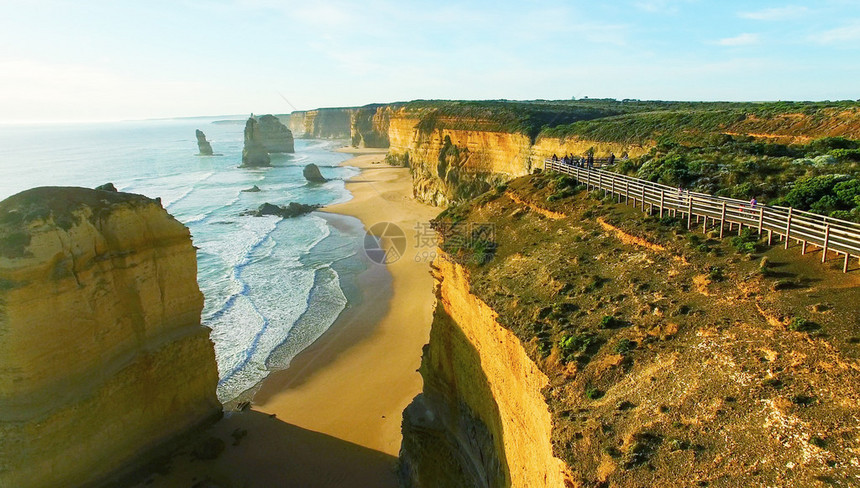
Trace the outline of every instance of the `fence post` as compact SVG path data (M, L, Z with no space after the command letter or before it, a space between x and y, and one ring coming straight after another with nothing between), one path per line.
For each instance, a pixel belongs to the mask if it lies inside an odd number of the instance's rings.
M830 224L828 223L825 228L824 245L823 245L821 262L823 263L825 262L829 244L830 228Z
M614 198L615 196L615 179L616 178L612 177L611 182L611 189L610 193Z
M789 211L786 225L785 238L785 249L788 249L789 245L789 239L791 227L791 223L793 210L793 207L789 207Z
M844 263L843 268L843 273L847 273L848 271L848 267L850 256L850 254L846 252L845 255Z
M602 173L598 173L598 190L603 189L602 186ZM604 188L604 198L606 195L606 191Z
M661 220L663 217L664 208L665 196L665 190L661 189L660 198L660 209L659 213Z
M644 213L645 210L645 187L644 183L643 183L641 195L641 208Z
M724 231L724 226L726 214L726 202L724 201L723 200L722 205L720 221L721 222L720 229L720 239L723 239Z
M764 206L760 206L759 209L760 209L758 223L758 235L761 236L762 232L763 222Z
M625 205L628 205L629 203L629 180L625 181Z
M687 217L688 222L687 223L687 229L689 230L691 229L692 217L692 210L693 204L691 195L687 195L688 202Z

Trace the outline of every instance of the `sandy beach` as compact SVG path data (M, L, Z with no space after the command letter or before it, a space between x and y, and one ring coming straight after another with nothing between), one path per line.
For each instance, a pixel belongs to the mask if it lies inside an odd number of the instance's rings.
M137 485L162 487L215 486L268 487L272 486L323 487L396 487L396 461L400 445L401 412L423 386L418 371L422 347L428 340L434 298L428 260L422 257L434 248L417 244L415 227L438 215L439 209L413 201L409 169L392 167L383 162L385 150L342 149L355 156L342 164L362 168L362 173L346 183L354 198L348 202L323 208L331 225L337 225L344 215L359 218L368 230L379 222L390 222L402 229L406 239L405 253L396 261L386 265L370 263L368 270L356 276L362 293L361 302L347 309L329 331L294 358L289 369L270 374L256 394L251 408L243 412L233 412L205 433L197 445L225 440L225 448L215 459L205 460L190 447L165 463L161 474L148 477L149 483Z

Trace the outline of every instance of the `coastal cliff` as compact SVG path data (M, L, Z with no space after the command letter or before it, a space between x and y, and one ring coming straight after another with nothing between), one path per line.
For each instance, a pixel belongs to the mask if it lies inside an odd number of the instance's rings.
M552 454L552 418L541 392L548 383L548 378L529 357L517 337L497 322L497 314L471 292L465 268L442 252L432 265L437 285L437 305L429 343L425 348L420 372L424 381L424 390L404 412L401 463L402 476L411 487L477 486L488 487L520 486L525 487L564 487L572 475L566 465Z
M203 300L196 281L196 255L188 229L168 214L157 201L133 194L78 188L46 187L25 191L0 202L0 372L0 486L30 487L76 486L92 482L125 467L176 436L218 417L222 409L214 393L218 378L210 332L199 323Z
M296 138L340 139L349 139L351 135L351 116L356 109L348 108L321 108L316 110L300 111L295 111L290 114L289 121L289 127Z
M807 144L823 138L860 138L860 104L853 102L777 102L770 103L680 102L598 99L515 101L502 100L470 101L422 100L300 112L291 115L291 125L305 137L337 137L349 135L352 146L390 148L386 160L391 164L412 167L414 195L419 201L439 206L445 206L474 197L493 187L542 167L545 160L555 155L580 157L592 152L597 159L614 154L619 161L653 156L656 149L680 145L688 147L718 147L727 141L749 145L743 151L762 150L771 155L790 154L792 149L772 146ZM836 154L843 159L857 158L855 154ZM833 149L853 149L841 147L835 140Z
M798 250L756 243L752 260L735 239L690 234L673 219L648 218L642 211L575 187L563 175L541 174L519 178L470 202L447 208L434 223L441 237L439 257L434 263L438 305L420 369L425 389L404 412L400 475L407 486L554 486L558 487L599 486L812 486L821 482L850 485L860 473L855 453L860 447L860 431L854 419L860 414L860 370L856 315L857 277L841 273L841 262L821 267L820 256L801 256Z

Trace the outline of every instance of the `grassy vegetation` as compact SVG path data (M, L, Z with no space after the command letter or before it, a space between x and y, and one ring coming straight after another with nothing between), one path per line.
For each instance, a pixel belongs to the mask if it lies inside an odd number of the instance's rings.
M558 456L579 469L586 484L595 480L609 458L617 467L606 481L623 486L650 486L671 479L675 486L699 486L695 471L719 465L721 479L737 479L755 465L760 471L756 479L772 486L804 485L815 476L833 474L832 466L822 462L787 480L781 467L804 456L801 443L785 450L761 404L773 404L804 423L802 437L841 464L848 445L856 446L856 439L827 436L828 432L854 423L856 387L854 370L814 368L824 356L854 362L860 353L855 325L856 277L841 274L840 264L822 266L816 256L800 257L798 249L766 245L755 233L697 234L686 231L686 221L644 215L639 209L599 199L584 191L569 192L576 184L555 173L543 173L510 181L507 187L445 211L438 219L447 223L495 223L494 256L484 264L468 263L471 290L499 314L498 322L516 335L550 381L543 392L553 417L553 447ZM626 243L596 222L597 217L637 238L663 246L663 251ZM530 208L539 207L567 217L550 218ZM718 464L728 455L740 460L734 465Z
M544 128L581 121L597 119L625 113L627 109L620 104L600 104L571 101L521 101L491 100L489 101L421 101L409 102L403 106L408 110L419 112L422 116L417 128L420 132L427 133L440 129L478 130L521 133L534 140Z
M855 151L860 151L860 141L838 138L817 139L803 145L789 145L756 141L751 138L722 135L703 145L692 146L675 143L660 143L643 157L618 163L615 170L642 179L738 199L756 198L763 203L793 207L847 220L860 221L860 163L854 158Z
M699 102L669 102L655 101L637 102L619 102L623 113L617 116L596 120L584 120L569 124L545 128L540 135L560 138L574 136L598 141L646 144L654 142L669 142L701 144L713 135L723 132L735 125L748 120L766 120L771 131L790 126L791 120L784 120L780 117L789 114L804 114L813 122L833 117L836 112L860 109L860 102L850 101L828 102L769 102L765 103ZM608 101L582 101L588 103L613 105Z

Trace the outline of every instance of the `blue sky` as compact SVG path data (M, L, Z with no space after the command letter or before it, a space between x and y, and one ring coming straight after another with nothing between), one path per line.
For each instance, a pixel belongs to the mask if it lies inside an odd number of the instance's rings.
M681 0L566 1L338 1L216 0L126 1L24 0L0 4L0 122L138 119L155 117L282 112L326 106L348 106L423 98L470 99L547 99L597 97L690 100L793 100L860 99L860 1L832 0L780 2Z

